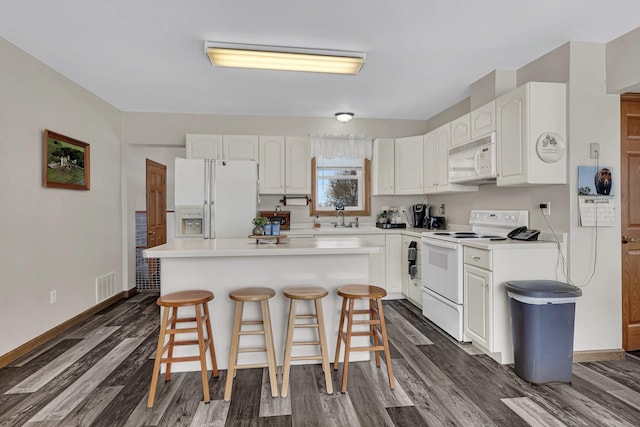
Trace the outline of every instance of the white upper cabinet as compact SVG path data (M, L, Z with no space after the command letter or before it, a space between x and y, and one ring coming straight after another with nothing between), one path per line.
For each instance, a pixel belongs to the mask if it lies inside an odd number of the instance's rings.
M222 135L198 134L186 134L186 158L209 158L214 159L223 158L223 140Z
M437 143L435 133L433 130L424 136L424 144L423 148L424 158L423 165L424 163L423 187L426 194L437 192L437 175L438 171L437 162Z
M259 170L260 194L284 194L285 188L285 138L281 136L259 136L259 155L260 161Z
M498 173L497 186L523 186L539 184L566 184L566 87L564 83L530 82L496 99Z
M223 154L226 159L252 160L259 161L259 137L256 135L223 135Z
M451 122L451 140L450 142L452 146L462 144L471 141L471 117L469 112L461 117Z
M424 164L423 153L423 135L400 138L395 139L395 194L424 194L423 185Z
M285 190L286 194L309 194L311 191L311 175L310 142L308 137L285 137L285 147L286 151L285 158Z
M259 136L260 165L259 170L260 194L309 194L311 190L310 155L310 145L308 137Z
M373 140L373 156L371 170L371 180L372 184L371 191L371 195L395 195L395 139L383 138Z
M468 192L478 191L478 186L455 184L448 183L448 149L451 144L451 123L448 123L424 135L424 172L423 177L425 194L442 193Z
M482 137L496 130L496 104L494 100L474 110L470 113L471 139Z

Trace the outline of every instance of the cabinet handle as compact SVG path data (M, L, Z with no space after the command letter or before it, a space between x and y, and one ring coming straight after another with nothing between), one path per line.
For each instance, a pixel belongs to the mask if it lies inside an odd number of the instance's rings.
M478 256L472 256L471 258L476 261L479 261L480 259L480 257Z

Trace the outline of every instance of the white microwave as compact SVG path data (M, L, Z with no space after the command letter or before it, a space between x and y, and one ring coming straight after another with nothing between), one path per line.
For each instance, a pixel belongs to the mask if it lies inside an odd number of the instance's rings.
M486 136L452 147L448 148L448 181L451 183L459 183L478 184L491 182L495 181L497 173L496 166L496 133L492 132Z

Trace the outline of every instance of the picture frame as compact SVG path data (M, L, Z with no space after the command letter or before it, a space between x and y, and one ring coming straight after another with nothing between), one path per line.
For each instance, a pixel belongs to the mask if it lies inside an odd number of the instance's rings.
M43 178L45 187L61 188L77 190L90 190L90 145L86 143L49 130L45 128L44 137L44 142L43 161L44 171Z

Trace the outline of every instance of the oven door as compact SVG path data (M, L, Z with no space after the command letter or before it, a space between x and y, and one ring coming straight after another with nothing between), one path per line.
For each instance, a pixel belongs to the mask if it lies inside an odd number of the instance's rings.
M462 282L463 252L461 245L455 242L448 242L426 237L422 237L422 258L421 262L422 272L422 286L457 304L463 304L463 286Z

